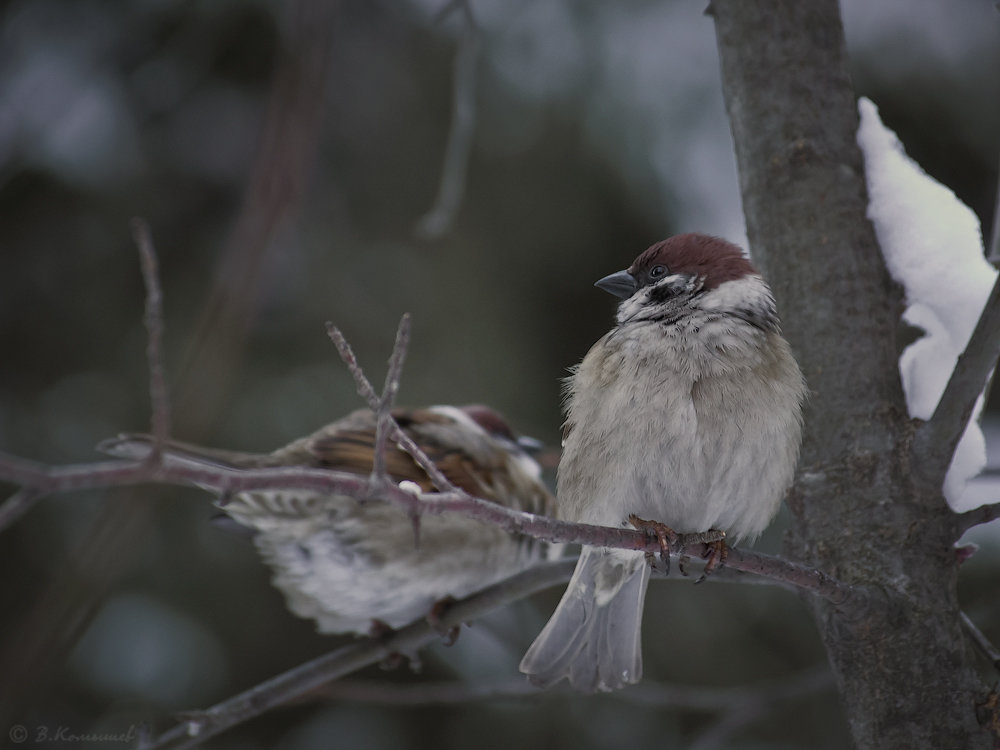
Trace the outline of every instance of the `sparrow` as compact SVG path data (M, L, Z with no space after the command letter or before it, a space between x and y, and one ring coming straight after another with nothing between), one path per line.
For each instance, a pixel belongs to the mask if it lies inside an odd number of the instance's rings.
M772 520L793 477L801 439L801 408L807 385L785 339L781 336L774 298L767 284L738 247L722 239L695 233L675 236L648 247L628 268L600 279L595 286L620 298L613 329L596 342L565 382L564 446L557 474L558 517L566 520L609 526L668 527L679 534L721 530L728 541L753 540ZM575 689L589 692L614 690L642 679L641 621L650 568L641 552L584 547L569 585L555 611L522 660L520 670L541 687L566 678Z
M408 511L388 500L364 499L299 489L242 491L219 505L227 516L250 531L263 560L273 569L273 581L294 614L315 620L318 632L370 634L405 625L431 613L440 603L459 598L529 567L546 556L545 545L530 538L511 535L499 528L454 514L424 515L419 520L419 543ZM517 437L500 414L486 406L398 408L391 413L401 429L418 445L454 485L476 496L519 510L553 516L555 499L542 481L540 467L530 454L542 446L531 438ZM371 410L359 410L267 455L210 449L171 440L165 447L164 461L226 468L309 467L371 475L375 447L376 417ZM390 440L384 455L388 476L396 483L414 483L424 492L436 491L426 472ZM128 434L103 442L98 449L118 457L140 460L149 454L150 436Z

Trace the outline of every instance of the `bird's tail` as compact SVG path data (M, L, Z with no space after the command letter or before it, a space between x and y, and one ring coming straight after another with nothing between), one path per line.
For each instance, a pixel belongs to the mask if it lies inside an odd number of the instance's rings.
M219 449L214 449L174 440L167 440L163 448L163 460L168 463L193 467L251 468L255 466L260 466L266 461L266 456ZM151 435L140 433L122 433L115 437L104 440L97 445L97 450L114 457L133 460L143 460L150 454L153 442Z
M566 677L575 689L588 692L613 690L639 681L642 675L641 622L649 570L642 554L626 553L591 547L584 547L572 578L557 608L522 660L519 667L535 685L546 686Z

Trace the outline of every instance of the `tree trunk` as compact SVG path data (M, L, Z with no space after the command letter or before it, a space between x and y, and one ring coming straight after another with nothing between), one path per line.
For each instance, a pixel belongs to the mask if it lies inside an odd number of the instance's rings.
M810 603L837 679L847 718L858 748L993 748L991 735L978 724L976 706L984 702L990 689L975 671L975 657L962 629L956 589L958 563L953 548L959 528L941 493L942 475L920 480L909 445L914 425L907 415L898 372L897 332L902 295L886 271L872 226L866 216L867 198L861 154L855 139L859 119L848 72L843 30L837 0L713 0L725 99L735 143L751 253L774 289L787 334L812 389L798 476L789 500L793 520L786 542L790 554L858 587L867 594L838 607L814 598Z

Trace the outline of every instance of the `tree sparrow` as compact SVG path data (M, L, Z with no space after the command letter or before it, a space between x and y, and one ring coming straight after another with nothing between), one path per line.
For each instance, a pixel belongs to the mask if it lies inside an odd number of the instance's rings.
M783 337L770 288L737 247L719 238L685 233L652 245L626 269L599 280L596 286L620 298L614 327L593 346L565 384L567 418L557 488L560 518L593 524L625 527L628 516L654 519L681 533L722 529L730 540L753 539L771 522L793 477L801 436L801 404L807 392L803 377ZM610 690L640 681L642 670L640 627L649 570L642 553L585 547L561 603L520 663L535 684L547 685L567 677L572 686L583 691Z
M315 620L320 633L370 632L373 625L399 627L429 613L435 604L449 597L461 597L526 568L543 558L543 545L530 538L511 536L502 529L454 514L422 516L418 546L407 510L387 501L358 499L295 489L240 492L222 507L227 515L253 532L258 551L274 571L273 583L283 592L293 614ZM538 446L529 438L516 438L499 413L479 405L458 408L449 406L393 410L395 420L452 483L474 495L514 508L540 514L554 515L554 499L542 482L540 468L527 451ZM376 426L375 416L370 410L360 410L270 454L252 454L208 449L171 440L164 453L164 461L232 468L316 467L367 475L372 471ZM435 489L426 474L410 457L389 440L384 451L388 475L396 482L410 481L428 493ZM101 443L100 449L117 457L143 459L149 452L150 436L126 435Z

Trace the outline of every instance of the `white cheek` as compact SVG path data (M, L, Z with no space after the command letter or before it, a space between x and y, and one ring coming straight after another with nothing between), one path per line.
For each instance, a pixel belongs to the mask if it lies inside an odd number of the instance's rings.
M719 311L723 312L741 308L773 308L774 303L773 298L766 284L759 275L754 274L720 284L717 288L703 295L698 305L703 310L711 312Z

